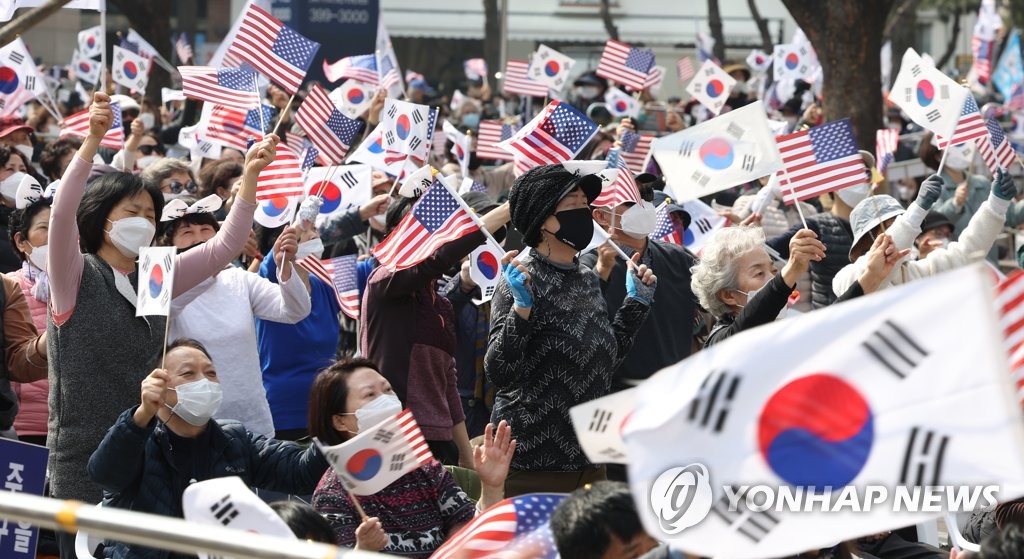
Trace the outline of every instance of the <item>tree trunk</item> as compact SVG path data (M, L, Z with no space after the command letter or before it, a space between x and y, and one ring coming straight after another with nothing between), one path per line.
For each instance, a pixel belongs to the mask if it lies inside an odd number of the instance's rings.
M834 121L849 117L854 128L858 144L862 150L874 151L876 131L882 124L883 105L881 92L880 61L881 36L886 19L894 4L894 0L862 0L855 2L843 0L782 0L796 22L804 31L814 47L823 70L823 90L825 121Z
M718 0L708 0L708 22L711 34L715 42L713 49L713 55L720 63L724 63L725 59L725 41L723 31L723 25Z
M901 4L895 8L889 17L883 32L882 42L891 41L891 68L890 83L884 85L890 87L901 64L903 55L906 50L915 46L915 33L917 21L917 6L920 0L902 0Z
M767 20L761 16L755 0L747 0L747 2L751 16L757 26L762 42L762 50L769 55L773 52L773 44Z
M25 32L41 22L72 0L51 0L46 3L38 7L23 13L9 22L0 29L0 45L6 45Z
M494 72L505 72L500 59L501 51L499 37L501 37L501 21L498 3L498 0L483 0L484 12L485 17L484 26L484 36L490 39L483 41L483 54L492 76Z
M606 31L608 34L610 39L619 40L619 36L618 29L613 20L610 9L610 0L601 0L600 5L600 15Z
M916 21L916 8L919 0L900 0L900 2L892 11L887 19L882 35L882 43L890 40L897 25L902 25L905 17L913 16Z
M168 61L172 60L171 52L172 48L171 30L170 26L172 2L168 0L149 0L142 2L135 0L109 0L111 4L124 14L131 26L145 39ZM147 88L147 96L158 100L161 88L170 86L172 82L170 74L160 66L154 63Z
M957 4L952 15L953 21L953 26L950 34L950 38L945 51L938 61L936 61L936 68L942 69L947 65L954 54L956 50L956 44L959 38L961 23L962 7Z

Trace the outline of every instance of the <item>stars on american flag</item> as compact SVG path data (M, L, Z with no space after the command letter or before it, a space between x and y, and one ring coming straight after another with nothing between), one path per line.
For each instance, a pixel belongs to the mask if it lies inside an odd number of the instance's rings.
M431 233L440 228L450 216L454 214L460 207L459 203L453 198L446 188L430 188L421 198L412 212L419 222Z
M850 124L848 120L844 120L810 129L809 133L810 141L814 149L815 159L820 162L825 162L848 156L857 152L857 148Z
M249 70L230 68L232 69L221 69L217 72L218 82L225 87L237 90L255 90L256 81L255 74Z
M593 134L595 124L580 112L570 109L564 104L559 104L541 126L542 130L558 140L572 151L578 151L589 141Z
M340 139L348 145L351 145L353 137L362 129L362 121L347 118L339 111L335 109L331 113L327 120L327 127Z
M648 73L654 63L655 57L652 51L640 49L632 48L627 56L625 63L626 66L639 72Z
M320 45L300 35L288 27L282 27L279 32L277 37L272 46L271 51L295 66L304 70L309 66Z

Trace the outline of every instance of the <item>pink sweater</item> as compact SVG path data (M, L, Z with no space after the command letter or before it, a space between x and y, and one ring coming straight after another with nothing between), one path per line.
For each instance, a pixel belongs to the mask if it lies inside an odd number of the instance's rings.
M50 302L54 323L58 326L67 321L75 307L84 264L84 257L80 249L76 213L84 193L87 179L93 164L82 159L76 154L62 178L61 186L56 193L51 211L49 237L48 270L61 272L50 274ZM241 252L251 230L256 204L237 198L220 231L208 242L177 256L174 272L173 297L183 294L224 267L230 260Z
M19 400L19 410L14 423L15 430L19 436L47 436L48 406L48 380L44 379L30 383L12 383ZM32 295L33 284L21 269L9 274L18 280L28 305L35 326L38 332L45 332L47 327L46 303L38 300Z

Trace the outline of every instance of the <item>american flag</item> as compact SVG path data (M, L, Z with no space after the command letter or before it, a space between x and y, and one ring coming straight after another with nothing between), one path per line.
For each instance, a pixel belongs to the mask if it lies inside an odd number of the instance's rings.
M666 242L682 246L683 244L683 238L681 232L676 230L668 210L669 201L665 201L656 209L656 217L655 228L648 237L652 240Z
M679 59L677 62L677 69L679 81L684 84L688 83L696 74L696 72L691 58L687 56Z
M376 42L377 65L380 76L378 85L384 88L392 96L399 96L404 88L403 77L398 64L397 57L383 18L379 18Z
M261 201L270 199L300 195L304 194L304 179L301 164L296 153L284 143L277 145L275 159L258 175L256 198Z
M268 77L290 94L297 93L304 79L309 66L320 47L319 43L306 38L285 25L266 11L250 3L243 14L235 37L226 55L236 58L248 64Z
M832 191L863 184L867 181L863 159L861 158L849 119L845 119L776 138L785 169L780 184L785 203L801 201Z
M517 132L517 128L513 125L496 120L482 120L479 125L478 132L476 153L479 159L511 160L512 154L498 147L497 144L510 138Z
M175 43L175 50L180 62L183 64L187 64L193 59L193 50L187 38L187 34L183 32L178 37Z
M182 66L178 68L182 78L182 91L186 96L196 100L207 101L213 104L247 110L260 106L260 97L257 91L256 73L246 69L234 68L217 68L201 66Z
M1024 304L1024 271L1018 271L999 283L996 295L996 303L1000 317L1000 323L1004 336L1004 345L1009 355L1011 376L1018 391L1018 398L1024 406Z
M332 83L342 79L353 79L372 84L378 83L379 79L375 54L347 56L329 65L325 59L323 66L325 77Z
M123 149L125 139L120 104L113 101L110 105L113 113L113 121L111 126L100 142L101 146L113 149ZM87 109L65 118L64 127L60 133L61 138L69 135L87 139L89 133L89 127L90 111Z
M504 92L536 97L543 97L548 96L549 92L547 86L542 83L529 79L528 74L529 64L527 61L515 60L508 60L506 66L503 78L503 88Z
M1016 153L1007 138L1001 126L995 120L989 119L985 122L988 130L988 138L977 140L979 152L993 176L1000 169L1010 169L1016 161Z
M884 175L889 164L893 161L895 152L898 148L899 134L899 129L885 128L876 131L876 154L877 167L880 173Z
M651 50L638 49L616 40L610 39L606 42L605 47L596 70L597 75L622 84L639 91L644 88L649 72L654 64L655 56Z
M333 286L338 304L345 315L354 320L359 320L360 298L356 277L356 270L357 256L353 254L322 260L311 257L306 257L295 262L302 267L328 285Z
M416 265L423 261L445 244L478 230L478 225L474 219L446 185L435 179L432 185L415 204L390 235L374 248L372 252L384 266L393 271L405 269Z
M644 86L645 89L657 90L662 84L664 80L665 68L661 66L653 66L646 79Z
M952 139L951 144L956 145L985 137L987 133L987 128L981 117L980 112L973 95L967 93ZM939 149L945 149L950 143L945 140L941 134L936 134L936 139Z
M301 152L301 161L300 168L303 173L315 166L319 157L319 151L312 143L307 141L306 144Z
M598 131L598 126L578 110L567 103L555 100L550 103L546 108L512 138L504 143L506 147L520 157L516 160L516 169L521 173L535 166L560 163L574 158Z
M603 189L600 195L590 204L597 207L606 207L615 208L626 202L640 203L642 199L633 175L620 156L620 147L614 147L609 150L607 160L609 172L614 172L616 176L610 187Z
M446 542L432 555L432 559L445 559L495 557L504 551L523 550L525 557L551 559L558 556L549 526L550 516L567 495L538 493L523 495L501 501L477 516Z
M654 134L639 134L633 131L628 130L623 133L621 140L622 144L622 149L620 155L627 165L636 175L645 172L645 163L651 148L651 143L655 136Z
M249 140L262 138L264 134L262 127L264 122L270 123L276 113L275 109L266 105L261 105L261 108L246 111L228 107L214 106L211 112L210 120L206 124L204 139L245 152ZM263 113L262 121L260 117L261 109Z
M357 134L361 131L363 125L362 121L350 119L334 106L327 94L319 84L313 84L295 117L296 122L318 149L328 163L335 165L340 164L344 159Z
M488 73L487 64L484 58L472 58L464 61L464 71L467 79L474 80L479 79L486 80Z

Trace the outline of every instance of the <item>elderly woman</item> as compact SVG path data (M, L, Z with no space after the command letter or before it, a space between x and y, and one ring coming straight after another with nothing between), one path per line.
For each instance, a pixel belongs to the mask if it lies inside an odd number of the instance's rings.
M811 261L821 261L825 255L825 248L811 229L801 229L791 239L789 245L789 259L780 272L776 271L772 260L765 248L765 236L762 228L745 226L728 228L718 231L702 251L701 260L692 270L691 286L701 305L715 316L717 320L705 344L706 348L744 330L772 322L781 316L797 281L809 268ZM874 291L901 258L907 255L909 250L898 251L889 235L877 235L865 260L866 265L858 280L835 302L839 302Z
M594 232L589 204L601 193L601 179L595 175L578 176L559 165L546 165L529 170L515 181L509 195L511 221L532 250L520 261L513 259L517 252L508 252L503 260L503 275L492 300L490 336L484 363L486 373L497 389L491 420L495 423L505 420L516 429L518 443L505 487L509 497L530 492L567 492L606 477L605 469L590 463L583 453L568 417L570 407L609 394L613 373L632 346L636 334L650 311L657 279L645 265L636 266L626 277L626 297L612 319L602 294L597 273L580 264L576 255L588 245Z
M157 186L164 195L165 199L181 194L196 195L198 188L189 163L185 160L173 158L162 158L150 164L140 175L143 180Z

